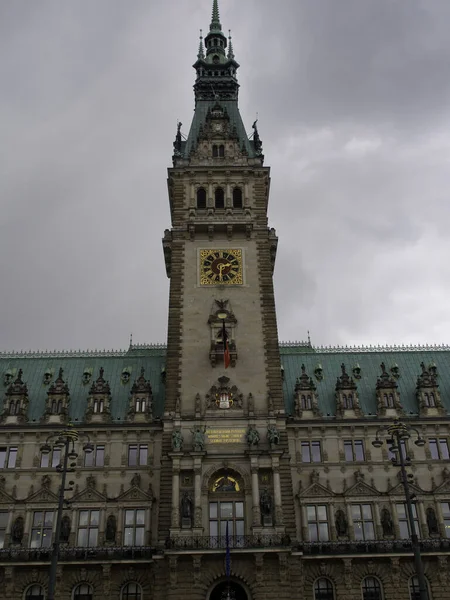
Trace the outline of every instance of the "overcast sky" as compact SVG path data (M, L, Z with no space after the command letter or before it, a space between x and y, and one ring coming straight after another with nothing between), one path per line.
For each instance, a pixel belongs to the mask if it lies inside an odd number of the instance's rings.
M280 340L302 340L310 329L313 345L440 343L450 341L450 2L443 0L219 0L223 30L231 29L239 71L241 112L249 132L256 113L272 180L269 218L280 237L275 279ZM194 105L192 89L199 28L209 28L212 0L0 0L0 350L127 348L131 331L135 343L166 342L168 288L161 243L164 229L170 226L166 180L178 118L187 134Z

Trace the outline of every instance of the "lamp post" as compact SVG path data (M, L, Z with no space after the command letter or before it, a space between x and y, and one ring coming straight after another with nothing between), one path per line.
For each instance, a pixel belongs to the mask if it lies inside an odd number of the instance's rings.
M48 454L55 449L59 449L63 451L62 462L56 466L57 472L61 473L61 483L59 491L55 533L54 543L53 541L51 560L49 575L48 594L48 600L55 600L55 591L57 567L59 556L61 525L65 491L69 491L73 489L72 487L66 488L66 481L67 473L74 472L76 464L75 461L78 455L75 451L75 443L79 438L79 433L74 429L70 428L50 435L40 449L41 454ZM84 434L88 441L83 447L84 453L92 453L93 447L88 436ZM70 481L68 485L72 486L74 482ZM69 466L69 460L71 461Z
M407 476L406 468L410 463L410 459L403 450L402 442L410 439L413 433L417 438L414 443L419 447L424 446L425 441L420 435L419 431L415 428L396 419L393 424L378 428L376 435L376 439L371 443L374 447L379 448L384 444L380 438L380 434L389 436L386 440L390 450L397 456L392 458L393 465L400 468L402 482L405 494L408 520L416 570L419 584L419 588L420 600L428 600L428 591L420 549L420 545L415 525L412 504L412 499L415 497L410 492L408 480L413 475Z

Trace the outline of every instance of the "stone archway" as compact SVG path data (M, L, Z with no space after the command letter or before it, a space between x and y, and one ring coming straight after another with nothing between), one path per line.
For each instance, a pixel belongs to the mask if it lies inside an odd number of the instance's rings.
M232 581L229 582L225 581L221 581L213 588L209 596L209 600L251 600L249 596L246 591L242 585L236 582Z

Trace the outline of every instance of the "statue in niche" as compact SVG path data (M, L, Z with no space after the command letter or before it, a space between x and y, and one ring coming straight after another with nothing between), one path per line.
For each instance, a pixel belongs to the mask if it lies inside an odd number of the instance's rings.
M11 538L13 543L16 544L21 544L22 542L23 537L24 533L24 521L23 517L20 516L16 518L12 527L11 534Z
M338 510L335 515L335 522L336 532L338 536L347 536L348 534L348 522L345 514L343 510Z
M269 425L267 429L267 436L268 440L271 445L278 445L280 440L280 435L275 425Z
M439 529L437 520L435 512L433 508L429 507L426 511L426 518L429 534L430 535L434 535L439 534Z
M181 501L181 515L183 519L191 519L192 517L192 500L190 496L188 491L184 491Z
M394 526L391 515L388 509L384 508L381 512L381 523L383 531L383 535L386 536L390 536L394 535Z
M174 451L178 451L182 450L183 442L184 441L183 436L180 430L174 430L172 434L172 448Z
M60 540L62 542L69 542L69 538L71 529L71 524L70 517L66 515L63 517L61 521Z
M49 489L51 484L51 479L49 475L44 475L41 480L42 488L47 489Z
M116 531L117 527L116 522L116 517L113 515L109 515L107 519L106 526L105 536L105 540L110 543L115 543L116 539Z
M193 442L194 450L195 452L199 452L204 451L205 445L205 439L206 425L202 430L200 427L196 427L195 430L190 430L193 434Z
M246 437L248 446L257 446L259 443L260 439L260 435L258 431L254 427L250 426L247 431Z
M260 504L261 514L264 516L271 516L272 512L272 499L270 494L267 488L265 488L261 491L260 496Z

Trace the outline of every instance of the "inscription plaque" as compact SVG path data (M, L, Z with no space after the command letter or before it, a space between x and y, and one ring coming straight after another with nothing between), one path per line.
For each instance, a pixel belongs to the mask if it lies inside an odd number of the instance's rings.
M206 432L207 442L211 444L224 444L241 443L245 443L246 428L229 428L209 427Z

